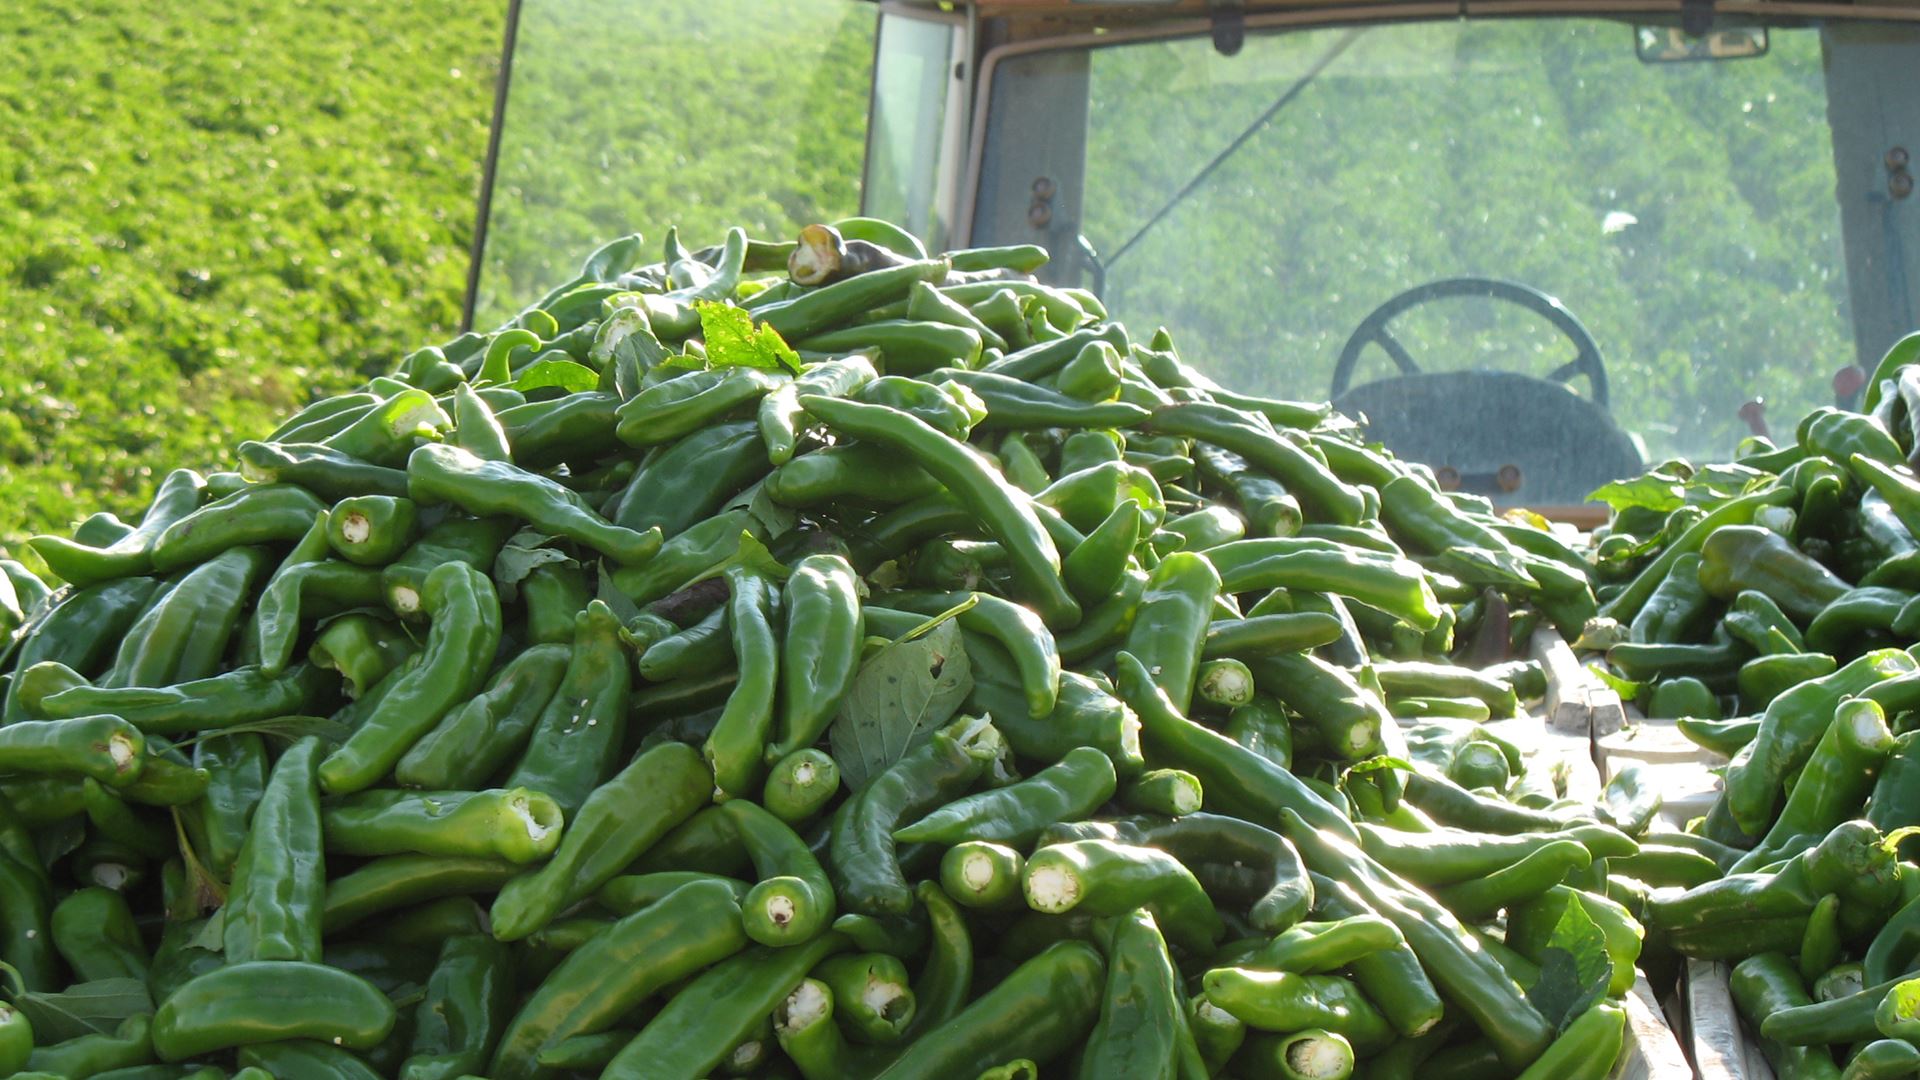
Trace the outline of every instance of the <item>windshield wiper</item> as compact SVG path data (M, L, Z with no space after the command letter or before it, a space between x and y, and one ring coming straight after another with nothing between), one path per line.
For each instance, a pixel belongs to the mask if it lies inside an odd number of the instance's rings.
M1170 212L1206 181L1211 174L1246 143L1279 112L1290 104L1336 59L1367 31L1368 27L1354 27L1340 38L1323 54L1263 112L1200 170L1104 262L1101 268L1101 277Z

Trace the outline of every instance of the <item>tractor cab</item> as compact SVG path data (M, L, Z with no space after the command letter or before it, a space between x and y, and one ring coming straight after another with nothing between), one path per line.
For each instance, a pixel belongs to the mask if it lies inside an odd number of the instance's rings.
M1445 485L1577 520L1595 518L1587 493L1663 459L1730 460L1742 440L1821 404L1853 403L1879 354L1919 321L1920 249L1909 149L1920 149L1920 4L1855 5L1704 0L1473 0L1355 3L1260 0L881 2L809 0L794 11L828 7L872 24L866 96L860 211L902 223L936 248L1040 243L1054 255L1039 277L1092 290L1130 327L1168 326L1185 359L1222 383L1253 394L1332 400L1396 453L1431 465ZM781 123L788 97L818 92L823 76L797 53L792 79L761 91L771 139L809 140ZM568 153L564 127L533 131L547 155ZM650 0L632 16L682 5Z

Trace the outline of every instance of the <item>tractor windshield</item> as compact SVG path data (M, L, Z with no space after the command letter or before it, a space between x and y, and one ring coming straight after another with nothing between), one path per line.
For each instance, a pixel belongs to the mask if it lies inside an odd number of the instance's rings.
M1863 274L1912 326L1895 219L1905 194L1876 147L1861 168L1836 149L1835 128L1882 122L1862 106L1840 107L1835 47L1866 40L1915 60L1913 29L1875 25L1754 27L1749 59L1654 63L1647 50L1681 35L1601 18L1418 22L1249 34L1237 55L1222 55L1206 36L1007 55L995 63L980 189L1035 184L1036 206L1059 185L1011 158L1020 101L1038 109L1062 78L1086 81L1083 171L1078 206L1063 197L1046 209L1077 243L1062 276L1099 289L1115 316L1132 326L1169 325L1187 360L1234 388L1282 397L1329 398L1369 417L1383 442L1505 502L1574 503L1600 481L1670 456L1726 461L1743 437L1857 391L1858 363L1889 345L1892 334L1858 322ZM1016 240L1013 216L984 202L975 208L974 244Z

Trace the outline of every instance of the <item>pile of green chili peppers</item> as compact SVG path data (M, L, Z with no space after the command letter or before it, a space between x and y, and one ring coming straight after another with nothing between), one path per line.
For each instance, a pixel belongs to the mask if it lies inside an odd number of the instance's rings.
M1609 864L1682 875L1713 856L1640 844L1658 801L1628 776L1585 806L1515 741L1546 676L1520 655L1536 625L1576 636L1599 609L1582 552L1382 451L1327 406L1232 393L1183 361L1165 331L1136 340L1086 291L1038 284L1039 248L929 252L892 225L854 218L779 244L732 231L714 248L686 249L672 232L657 263L627 236L501 328L419 350L357 391L318 400L234 453L232 472L167 474L137 524L103 514L30 545L59 588L8 562L0 595L0 1075L121 1078L972 1077L1601 1077L1624 1052L1623 1010L1645 934ZM1808 848L1782 836L1779 870L1854 930L1874 885L1837 877L1867 840ZM1564 956L1584 940L1607 977L1569 988Z
M1904 830L1920 824L1920 528L1920 365L1920 334L1896 343L1868 381L1859 411L1824 406L1803 417L1784 446L1760 435L1743 442L1733 463L1698 467L1674 460L1595 493L1615 505L1611 520L1591 538L1600 609L1579 640L1617 689L1725 764L1723 784L1707 814L1682 833L1659 832L1631 858L1615 860L1607 888L1645 923L1650 951L1731 963L1733 1001L1778 1075L1858 1079L1920 1075L1914 1013L1920 975L1920 872Z

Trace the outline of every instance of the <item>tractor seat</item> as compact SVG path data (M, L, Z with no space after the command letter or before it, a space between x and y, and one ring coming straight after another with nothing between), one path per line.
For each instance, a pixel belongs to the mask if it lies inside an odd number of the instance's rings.
M1401 375L1353 387L1333 403L1342 412L1364 415L1367 434L1400 457L1427 464L1439 474L1444 486L1484 496L1501 506L1567 506L1585 502L1589 493L1609 481L1639 474L1643 465L1639 451L1606 410L1557 383L1517 373L1486 371L1453 371Z

